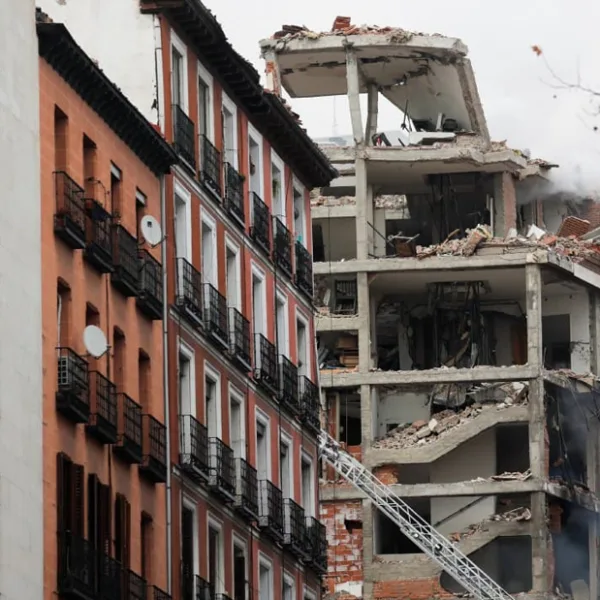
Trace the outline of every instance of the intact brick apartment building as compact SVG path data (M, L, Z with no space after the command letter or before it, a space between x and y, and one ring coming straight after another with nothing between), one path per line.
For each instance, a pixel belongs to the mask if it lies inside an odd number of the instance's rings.
M577 215L590 204L554 195L547 179L551 165L491 141L466 46L458 39L407 32L401 29L353 26L348 19L338 17L331 32L319 33L288 25L261 44L271 89L280 94L283 87L293 97L347 96L353 135L325 140L322 147L340 174L313 196L312 211L318 357L329 432L427 520L509 592L545 597L556 590L598 598L598 457L599 291L597 231ZM326 470L321 481L321 514L327 529L329 566L325 585L333 597L374 599L446 597L462 590L354 488ZM383 100L398 108L396 132L383 131L377 120Z
M297 118L277 96L262 89L258 74L230 45L215 18L199 1L107 2L99 14L91 0L77 3L38 3L56 23L64 23L82 46L76 64L90 73L88 80L68 82L79 93L93 83L114 101L103 102L101 93L86 98L96 115L81 100L74 109L76 93L65 85L61 96L50 86L43 114L48 150L43 164L45 239L56 266L45 271L45 291L57 301L45 305L46 362L53 365L59 343L59 365L70 367L68 381L80 397L89 393L90 414L59 414L63 399L54 377L45 376L46 397L57 395L57 404L46 400L48 450L44 459L53 473L59 452L58 474L70 487L61 498L76 497L85 473L86 499L85 509L58 514L76 534L79 547L99 546L112 536L106 564L115 565L115 560L148 585L156 585L153 600L251 600L313 600L319 597L327 558L324 526L319 522L316 436L320 423L314 336L310 190L328 185L336 174L328 159L306 135ZM101 214L110 225L113 272L106 275L105 255L89 252L90 234L77 238L56 229L73 225L72 220L51 219L57 203L67 195L97 201L86 203L85 228ZM94 407L108 387L117 397L117 440L98 434ZM84 324L98 324L108 332L109 353L98 360L83 356L81 334ZM144 214L161 220L162 241L154 248L144 245L136 228ZM147 280L133 278L133 263L157 266L154 290L165 294L158 299L138 287ZM152 415L135 433L144 450L132 457L129 436L131 415ZM46 519L50 556L56 555L56 507L48 505ZM90 600L105 597L81 569L73 575ZM139 118L118 90L155 126L139 124L139 137L122 143L123 130L131 131ZM72 42L65 32L47 55L57 61ZM68 122L70 164L64 164L61 145ZM109 492L113 499L109 518L96 507ZM98 510L99 530L81 524ZM47 569L46 593L56 589L51 569ZM111 43L98 39L98 27L111 31ZM146 455L155 450L165 459L159 466ZM58 76L49 68L44 69L42 82ZM114 201L119 201L119 221L110 213ZM127 598L146 598L141 586ZM60 329L56 324L56 302L61 308ZM158 178L174 162L170 175ZM93 572L101 577L103 563Z

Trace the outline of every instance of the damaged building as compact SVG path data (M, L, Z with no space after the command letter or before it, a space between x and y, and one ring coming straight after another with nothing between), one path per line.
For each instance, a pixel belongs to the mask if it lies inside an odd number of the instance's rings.
M510 593L544 597L557 593L598 599L597 515L600 511L598 441L600 350L600 252L594 199L568 197L553 190L548 173L556 166L491 140L467 50L461 40L392 28L358 27L340 16L327 34L289 25L261 44L270 89L297 97L345 96L351 113L352 136L331 138L321 145L340 175L312 196L315 297L324 422L331 435ZM448 597L463 590L357 490L324 467L321 482L321 516L329 531L327 591L333 596L371 599ZM378 127L378 105L388 101L397 108L397 126L389 132Z

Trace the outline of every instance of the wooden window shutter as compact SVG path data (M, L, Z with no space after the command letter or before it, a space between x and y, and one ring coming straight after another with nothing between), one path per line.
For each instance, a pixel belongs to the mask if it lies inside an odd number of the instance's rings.
M124 553L125 559L124 564L128 569L130 565L130 557L131 535L131 507L129 502L124 498L124 544L125 542Z
M131 515L130 504L122 494L117 494L115 500L115 558L122 563L125 568L129 568L130 562L130 545L131 523Z
M182 549L181 562L182 576L184 580L190 580L194 574L194 567L193 563L194 559L194 516L193 511L185 507L182 507L182 518L181 531Z
M70 522L70 515L72 514L71 505L70 488L71 470L72 462L65 453L57 453L57 528L58 532L62 532L69 528Z
M98 535L99 547L105 555L110 555L111 525L110 511L111 501L110 487L108 485L98 484Z
M84 537L85 533L84 524L84 514L85 510L84 505L84 468L82 465L72 464L72 476L71 489L73 501L72 508L72 531L76 536Z
M97 475L93 474L88 474L88 540L92 548L97 549L99 540L98 535L98 486L99 484Z

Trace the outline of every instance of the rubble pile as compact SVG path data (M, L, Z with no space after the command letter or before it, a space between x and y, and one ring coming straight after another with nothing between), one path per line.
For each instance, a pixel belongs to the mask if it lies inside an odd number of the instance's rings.
M485 531L488 523L493 521L498 522L527 522L531 520L531 512L529 508L523 507L517 507L506 512L493 515L481 522L471 525L465 531L453 533L448 536L451 541L457 542L480 531Z
M374 441L373 449L402 449L427 444L446 434L450 430L460 426L474 419L483 412L503 410L511 406L525 403L527 399L527 389L524 383L514 382L495 386L495 393L504 392L504 398L502 402L489 402L484 404L476 402L459 411L447 409L437 413L427 422L423 420L402 424L388 432L387 435Z

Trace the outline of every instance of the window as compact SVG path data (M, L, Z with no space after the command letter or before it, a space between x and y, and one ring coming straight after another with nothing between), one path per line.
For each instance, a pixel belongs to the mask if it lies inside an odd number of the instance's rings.
M184 96L184 88L183 84L184 78L184 56L180 49L173 46L172 49L172 103L185 110L183 102Z
M273 600L273 577L271 563L266 559L261 557L259 564L259 600Z
M119 217L123 214L121 212L122 206L122 174L120 169L111 163L110 197L111 206L113 215Z
M182 600L194 600L194 577L197 573L197 563L196 559L198 552L198 536L195 511L193 507L186 503L185 498L181 515L181 562L182 584Z
M270 459L269 452L270 448L269 439L269 418L262 414L257 414L256 421L256 467L259 480L268 480L270 477Z
M88 137L84 134L83 139L83 154L84 182L85 194L86 198L97 199L95 195L96 177L97 147L95 143ZM101 198L101 203L104 204L104 198Z
M213 522L209 521L208 536L208 582L210 583L214 593L222 593L224 586L223 559L223 543L221 530L220 526Z
M130 564L131 517L131 506L123 494L117 494L115 499L114 522L114 558L122 564L125 568L129 568Z
M277 330L276 334L277 344L277 351L279 355L289 356L288 331L288 309L287 300L284 294L277 292L276 303L276 324Z
M199 136L205 136L212 142L214 135L213 80L211 74L206 70L202 64L197 62L198 76L198 132Z
M149 581L152 571L153 526L152 516L145 512L142 512L140 524L141 540L140 539L141 549L141 576L147 581Z
M69 154L68 149L68 117L55 105L54 116L54 167L56 171L68 171L68 158Z
M284 573L283 580L283 585L282 600L295 600L294 583L293 577L289 573Z
M190 415L195 416L196 412L195 399L195 390L193 356L193 352L181 346L179 354L179 411L181 415Z
M71 291L69 286L63 281L59 279L57 286L57 337L60 347L70 347L71 310Z
M282 435L280 442L280 458L281 486L282 494L284 498L293 498L293 479L292 456L292 443L290 439Z
M305 246L307 246L306 237L305 201L304 195L301 189L294 186L293 194L294 216L294 229L295 239Z
M212 218L203 213L202 218L202 277L203 281L211 284L216 288L218 285L218 274L217 255L216 251L217 247L216 222Z
M86 327L93 326L100 327L100 316L97 308L88 302L86 303L85 322ZM98 361L96 358L90 355L87 359L90 370L97 370Z
M237 112L235 106L227 96L223 93L222 108L223 160L236 169L238 168L237 151Z
M73 463L67 455L60 452L57 456L57 523L59 532L68 532L80 537L84 537L84 466Z
M302 496L302 503L306 516L314 516L315 512L314 474L313 469L313 462L307 455L303 453L301 459L301 474Z
M308 339L307 326L307 322L297 316L296 325L296 329L297 333L296 337L297 347L297 354L298 372L299 376L307 376L310 380L310 357Z
M266 297L264 281L264 276L253 269L252 276L252 298L253 320L253 330L254 334L261 334L266 335Z
M119 391L125 391L124 387L126 379L126 364L125 360L126 344L125 336L121 330L115 327L113 331L113 369L112 374L113 382L116 384Z
M226 279L227 287L227 306L241 311L241 301L240 254L239 247L235 247L232 243L226 242L226 263L227 275Z
M246 588L246 582L247 578L246 569L246 555L245 546L243 543L236 540L233 547L233 592L234 590L233 600L246 600L247 595Z
M236 458L245 458L246 451L245 444L245 427L244 416L245 400L243 395L230 388L230 442Z
M98 554L110 555L111 532L110 511L111 495L109 485L103 485L95 474L88 474L88 540L91 546Z
M283 175L284 172L283 165L280 160L273 157L271 166L272 168L271 182L272 192L272 212L273 216L279 218L281 222L285 224L287 223L286 216L285 195Z
M143 217L147 214L147 199L145 195L140 190L136 190L135 202L136 212L136 236L139 241L143 239L141 232L141 221Z
M175 242L177 258L183 258L190 261L191 251L191 196L189 192L175 181L175 210L174 214L175 222Z
M250 178L249 183L250 191L255 193L263 200L263 187L262 183L263 179L262 141L261 136L249 125L248 143L249 145L249 170ZM253 205L251 202L251 208Z
M151 413L151 363L150 358L147 353L140 349L138 355L138 402L142 407L144 413Z
M206 424L208 431L208 436L220 438L222 434L221 429L220 392L220 378L218 374L211 369L208 373L208 367L205 367L205 406Z

